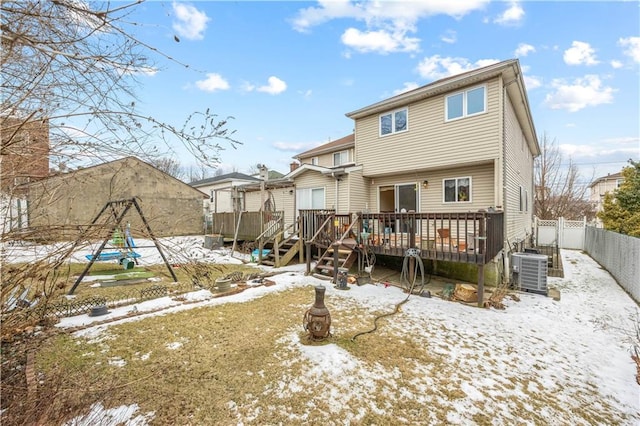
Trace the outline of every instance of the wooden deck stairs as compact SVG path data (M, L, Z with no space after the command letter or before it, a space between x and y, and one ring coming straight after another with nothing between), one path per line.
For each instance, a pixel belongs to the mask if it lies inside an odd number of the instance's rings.
M337 241L328 248L318 260L313 270L314 276L324 279L333 279L335 268L343 268L348 270L351 267L358 257L358 253L356 249L357 245L357 241L352 238L346 238L341 241ZM337 251L337 262L336 259L336 249Z
M265 244L263 250L269 250L268 254L262 258L259 262L262 265L275 267L276 268L288 265L293 260L296 255L303 253L302 247L302 243L299 239L296 233L285 238L281 235L277 236L273 241Z

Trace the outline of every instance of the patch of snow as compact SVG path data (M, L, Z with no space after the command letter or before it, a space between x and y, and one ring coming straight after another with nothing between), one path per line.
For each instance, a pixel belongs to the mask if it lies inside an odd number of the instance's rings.
M96 403L92 405L88 414L76 417L66 422L64 426L93 426L97 425L104 426L116 426L120 425L131 426L145 426L150 425L155 415L155 412L149 412L142 414L134 415L140 409L137 404L128 405L107 409L100 403Z
M108 364L114 366L120 367L124 367L127 363L125 360L119 357L108 358Z
M165 345L167 349L171 350L175 350L178 349L183 346L183 343L179 342L173 342Z

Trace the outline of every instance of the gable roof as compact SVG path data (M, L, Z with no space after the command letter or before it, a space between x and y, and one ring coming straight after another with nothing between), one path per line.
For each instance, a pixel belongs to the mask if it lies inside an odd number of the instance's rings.
M275 170L268 170L268 174L267 179L269 180L273 180L282 178L285 175ZM251 175L253 177L257 177L259 180L259 173Z
M351 134L336 140L323 144L312 149L296 155L292 158L299 160L300 158L313 156L331 152L355 146L355 134L353 133Z
M605 182L611 180L617 180L623 178L623 176L622 172L617 172L619 173L610 174L606 176L600 177L594 180L589 186L591 188L598 184L598 183Z
M134 156L128 156L122 158L103 163L81 168L67 172L53 174L45 178L34 182L28 183L21 185L24 187L34 186L43 182L49 181L53 181L56 179L66 179L75 176L81 176L94 171L107 168L113 168L120 164L133 163L134 166L145 167L154 171L155 172L183 185L193 191L198 193L199 197L203 195L200 191L181 180Z
M506 90L513 102L514 109L530 147L535 156L540 155L540 149L533 120L531 114L522 72L518 59L510 59L487 66L444 78L420 87L364 107L346 114L346 116L355 120L360 118L398 108L428 98L457 90L463 87L497 77L502 76Z
M237 172L233 172L218 176L204 179L192 182L189 185L196 187L209 185L213 183L217 183L224 182L228 181L241 180L249 182L259 182L260 179L241 173Z

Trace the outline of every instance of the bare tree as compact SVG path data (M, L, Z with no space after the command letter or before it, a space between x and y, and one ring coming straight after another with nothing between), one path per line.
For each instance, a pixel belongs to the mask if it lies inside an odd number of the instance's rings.
M135 89L141 75L157 73L157 64L150 58L180 62L163 54L135 37L133 29L136 24L128 21L128 15L142 1L136 0L126 4L108 2L101 5L75 0L40 1L36 0L5 0L0 3L2 56L0 61L3 77L1 92L0 121L3 130L2 153L8 154L19 145L21 130L30 123L48 121L52 164L72 168L132 154L147 160L161 157L174 150L175 144L180 144L200 162L213 167L219 163L220 140L235 146L239 142L233 138L234 132L227 129L231 117L221 118L209 110L194 112L185 117L182 127L163 122L137 111Z
M536 216L542 219L555 219L559 217L564 217L568 219L581 219L585 216L589 219L595 218L595 210L592 204L587 199L587 186L579 183L582 179L578 168L570 158L566 164L555 139L552 139L544 132L541 143L541 156L535 160L535 182L536 186L535 209Z
M248 171L248 175L252 176L255 175L259 174L261 169L262 165L261 163L257 163L250 166L249 165Z
M164 157L152 161L151 164L158 169L178 179L182 180L186 175L184 168L180 163L180 162L172 158Z

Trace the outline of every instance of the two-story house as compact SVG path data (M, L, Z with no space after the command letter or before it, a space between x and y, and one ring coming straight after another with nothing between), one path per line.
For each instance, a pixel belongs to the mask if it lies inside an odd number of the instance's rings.
M509 60L443 79L346 114L355 121L355 133L297 155L301 165L286 176L295 180L298 208L332 208L342 213L366 210L382 212L418 211L431 212L469 211L492 208L506 212L506 237L522 238L531 230L534 187L533 162L540 151L518 60Z
M237 172L233 172L218 176L195 181L190 183L191 186L199 190L208 196L203 205L204 214L241 211L245 209L245 200L237 190L238 187L246 184L260 182L262 179Z
M621 185L624 180L624 178L621 172L610 174L596 179L590 184L589 189L590 192L589 197L590 202L595 206L596 213L601 212L603 209L604 198L607 193L611 193L613 195L614 191ZM601 226L602 222L596 216L596 225Z
M508 243L531 236L533 223L534 159L540 152L519 60L513 59L448 77L348 113L355 123L355 133L295 156L302 164L286 176L295 182L298 209L319 208L334 209L337 213L376 212L462 213L483 210L503 212L503 247L509 247ZM401 225L397 220L384 224L386 232L398 232ZM465 238L465 246L474 245Z

